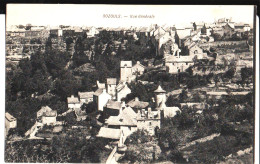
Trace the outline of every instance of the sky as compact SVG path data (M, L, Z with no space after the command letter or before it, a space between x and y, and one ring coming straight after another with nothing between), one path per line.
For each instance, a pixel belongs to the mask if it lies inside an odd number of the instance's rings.
M217 5L213 6L207 5L191 5L187 6L181 5L93 5L71 4L7 4L7 12L6 21L7 27L11 25L18 25L20 24L25 25L29 23L33 25L47 25L54 26L63 25L82 26L113 27L148 26L152 24L165 25L177 25L200 21L211 23L216 19L225 17L226 18L232 17L233 22L241 22L253 25L253 19L254 7L249 5L245 6L233 5ZM155 16L152 18L130 18L130 15L144 15ZM110 14L121 15L121 18L104 18L103 14Z

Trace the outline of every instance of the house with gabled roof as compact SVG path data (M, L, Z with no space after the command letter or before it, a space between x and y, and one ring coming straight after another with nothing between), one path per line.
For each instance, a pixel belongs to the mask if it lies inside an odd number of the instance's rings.
M144 66L139 62L141 61L137 61L137 62L132 68L132 74L138 75L142 75L144 73L145 67L146 66Z
M52 110L50 107L46 106L42 107L37 113L37 117L38 121L42 123L43 124L52 125L50 124L55 124L56 122L57 112L56 110Z
M93 98L94 92L92 91L90 92L78 92L80 103L81 104L85 104L83 103L87 104L91 102L93 102Z
M167 72L174 74L176 73L183 72L188 68L193 65L194 65L193 58L195 56L175 56L171 55L173 56L168 56L165 60L165 64Z
M198 46L198 44L194 43L196 44L192 44L192 45L188 47L189 51L189 55L192 56L196 55L197 54L202 54L203 53L203 49Z
M109 95L106 91L106 89L102 88L100 88L96 90L93 95L93 101L97 106L97 110L99 111L103 111L104 106L105 106L109 99L110 100L112 98L111 95Z
M226 25L222 27L224 32L224 36L229 37L229 38L233 36L232 35L236 32L234 32L234 28L231 27L230 24L227 23Z
M74 95L70 95L72 96L67 98L68 108L71 109L80 108L81 106L80 102L78 97L74 97Z
M131 89L127 86L126 82L120 82L116 87L116 93L117 101L121 101L121 99L126 97L127 95L131 93Z
M117 116L111 116L105 121L105 125L109 128L121 129L126 137L127 136L128 136L137 130L137 121L136 119L137 115L131 107L127 106L124 106L120 111L119 115Z

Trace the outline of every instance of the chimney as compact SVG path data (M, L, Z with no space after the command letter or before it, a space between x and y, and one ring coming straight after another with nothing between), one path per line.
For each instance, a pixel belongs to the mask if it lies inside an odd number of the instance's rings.
M137 64L140 64L140 61L137 61Z
M139 98L137 97L135 97L135 101L139 101Z
M74 95L71 95L71 98L74 98Z

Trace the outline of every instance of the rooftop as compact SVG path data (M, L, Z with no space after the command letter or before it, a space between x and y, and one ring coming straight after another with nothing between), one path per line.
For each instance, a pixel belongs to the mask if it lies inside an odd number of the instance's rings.
M49 117L56 117L57 115L57 111L55 110L51 110L53 111L49 111L43 112L42 116Z
M162 89L162 88L159 84L158 88L153 92L160 93L165 93L166 91Z
M132 61L121 61L120 63L120 67L132 67Z
M120 125L131 126L137 126L136 115L137 117L137 115L131 107L127 107L117 116L111 116L106 120L106 124L111 125L117 125L122 126Z
M80 99L85 98L89 98L93 97L94 93L93 91L89 92L78 92L79 97Z
M116 85L117 81L117 79L115 78L107 78L107 84L110 85Z
M140 101L138 100L140 99L136 98L132 100L127 103L130 107L135 108L142 109L148 107L149 103L147 102Z
M120 139L120 133L121 133L120 129L115 129L111 128L101 127L99 133L98 132L97 137L100 137L112 139Z
M120 110L121 106L121 103L117 101L109 100L108 101L106 105L107 108Z
M178 56L180 57L176 56L170 55L172 56L168 56L165 60L167 62L177 63L188 62L193 62L193 61L192 58L193 60L192 56Z
M103 88L100 88L96 90L93 95L98 96L103 93L104 88L103 90Z
M67 98L67 100L68 104L72 104L79 103L79 101L78 97L74 97L72 94L72 96Z

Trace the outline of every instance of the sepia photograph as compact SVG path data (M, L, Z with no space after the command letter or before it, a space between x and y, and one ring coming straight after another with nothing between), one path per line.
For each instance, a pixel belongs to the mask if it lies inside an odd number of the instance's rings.
M5 106L4 157L5 163L103 163L107 164L130 163L155 163L160 164L187 163L219 164L238 163L251 164L255 163L255 133L256 125L255 86L256 74L255 69L256 55L256 7L252 5L113 5L59 4L6 4L5 65Z

